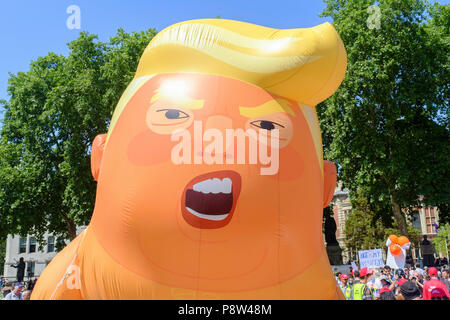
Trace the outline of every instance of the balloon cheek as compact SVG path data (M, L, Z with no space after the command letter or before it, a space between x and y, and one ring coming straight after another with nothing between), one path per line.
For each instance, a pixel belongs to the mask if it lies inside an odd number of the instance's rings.
M159 135L155 134L150 131L145 131L134 137L129 144L128 149L128 158L131 163L138 166L146 166L164 162L170 159L171 151L173 147L173 143L170 135Z
M305 163L304 160L293 148L287 147L280 150L280 155L278 176L276 175L270 176L275 179L279 179L283 181L295 180L299 178L303 175Z

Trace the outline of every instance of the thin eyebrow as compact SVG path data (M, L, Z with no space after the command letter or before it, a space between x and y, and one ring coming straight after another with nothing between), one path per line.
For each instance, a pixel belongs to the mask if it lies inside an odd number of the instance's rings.
M295 117L295 113L292 111L291 104L289 101L282 99L275 99L267 102L259 106L250 108L246 107L239 106L239 110L241 115L249 118L253 118L267 115L281 112L286 113L290 115Z

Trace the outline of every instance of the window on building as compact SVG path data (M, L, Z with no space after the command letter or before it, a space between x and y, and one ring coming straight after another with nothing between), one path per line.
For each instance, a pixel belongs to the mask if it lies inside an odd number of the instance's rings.
M412 212L411 219L411 220L413 227L420 231L422 230L420 216L419 212L416 210Z
M36 251L36 239L34 237L30 237L29 240L29 253L37 252Z
M429 207L425 208L426 223L427 229L427 233L430 234L436 233L435 227L434 224L435 218L436 220L435 212L434 208L430 207Z
M49 236L47 242L47 251L48 253L56 251L55 250L55 237L53 236Z
M19 254L23 253L27 253L26 252L27 239L21 237L19 241Z
M35 262L33 261L29 261L28 263L27 261L26 270L26 275L29 277L33 277L35 272Z

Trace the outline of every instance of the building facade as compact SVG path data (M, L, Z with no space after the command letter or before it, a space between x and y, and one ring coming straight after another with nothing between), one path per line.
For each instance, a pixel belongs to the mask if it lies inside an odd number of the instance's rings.
M336 238L343 250L343 262L346 263L351 259L350 254L345 246L345 223L352 210L352 206L350 201L348 189L342 189L342 182L337 184L332 202L334 217L337 227ZM410 223L424 235L427 235L430 242L436 235L436 231L434 226L434 222L439 223L439 215L438 208L434 207L422 207L420 208L415 208L412 212ZM421 257L419 248L414 248L412 255L414 259Z
M27 235L25 238L18 235L8 235L7 239L6 248L5 261L3 275L6 279L12 281L16 278L17 268L12 267L17 264L22 257L25 263L25 275L24 280L28 280L30 278L39 277L42 272L51 260L55 257L58 252L56 250L56 237L51 234L47 233L44 235L45 245L41 248L33 235ZM78 234L87 227L80 227L76 229ZM67 240L64 244L68 244Z

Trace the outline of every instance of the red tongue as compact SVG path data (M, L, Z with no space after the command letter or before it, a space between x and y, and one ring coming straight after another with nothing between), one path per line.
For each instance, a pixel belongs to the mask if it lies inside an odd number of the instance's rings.
M206 194L192 190L191 188L186 191L186 197L185 206L194 210L199 213L213 215L217 215L226 214L230 212L232 208L233 204L233 194L232 192L228 194L222 193L213 194L213 193Z

